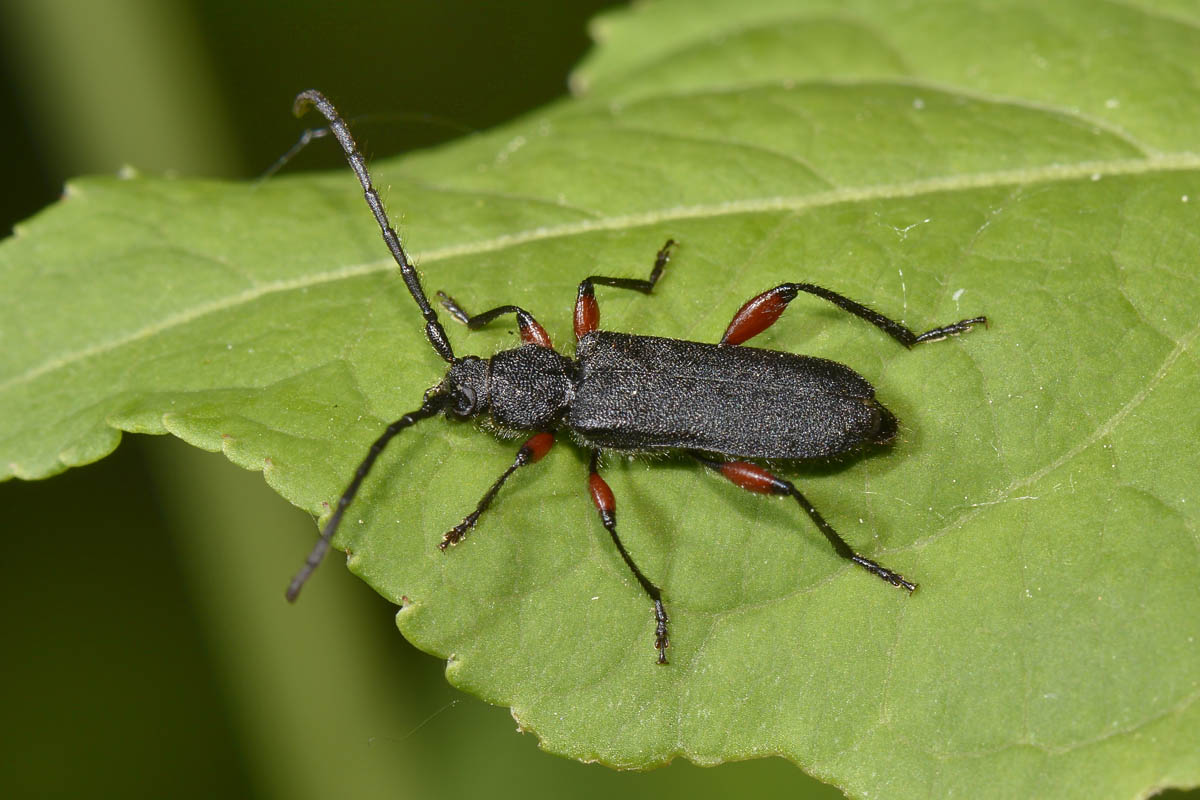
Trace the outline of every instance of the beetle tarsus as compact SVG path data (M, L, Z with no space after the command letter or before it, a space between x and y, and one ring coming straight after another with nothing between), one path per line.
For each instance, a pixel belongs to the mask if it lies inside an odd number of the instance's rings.
M905 579L902 575L856 553L850 559L868 571L896 587L906 589L910 594L917 589L917 585Z
M454 319L463 324L468 324L469 316L453 298L449 296L444 292L439 290L435 295L440 299L441 304Z
M967 332L975 325L979 324L988 325L988 319L984 316L979 316L936 328L921 334L915 338L913 344L925 343L938 341Z
M467 533L476 523L479 516L479 512L472 512L460 523L443 535L442 541L438 545L440 550L445 551L450 547L459 543L465 538Z
M670 644L667 625L669 620L661 599L654 599L654 607L656 622L656 633L655 646L658 651L657 663L660 665L665 665L669 663L666 656L666 651Z

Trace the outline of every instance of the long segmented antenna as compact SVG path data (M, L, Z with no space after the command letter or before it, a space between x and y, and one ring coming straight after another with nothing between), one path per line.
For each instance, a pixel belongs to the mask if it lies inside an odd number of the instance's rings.
M380 113L356 115L345 121L348 126L369 122L373 123L378 121L401 122L410 121L433 127L446 129L458 135L476 134L479 130L449 117L445 117L424 112L384 112ZM327 126L305 130L291 147L255 179L255 183L263 183L279 172L312 142L332 134L331 129Z
M330 129L340 144L351 167L362 185L365 199L381 230L384 241L400 269L404 282L420 309L426 323L425 328L426 336L435 350L442 359L449 363L455 361L452 348L433 308L428 301L416 271L409 262L398 235L390 224L382 202L372 183L365 160L341 115L325 96L317 90L307 90L296 96L292 112L298 117L303 115L310 107L314 107L328 120Z
M421 420L436 415L446 404L445 395L429 394L420 409L406 414L389 425L385 431L371 446L367 455L356 470L354 477L339 499L336 508L321 532L320 537L307 558L304 565L294 576L287 589L286 596L289 601L294 602L303 586L324 558L331 546L331 541L339 526L345 512L377 458L389 441L401 431Z

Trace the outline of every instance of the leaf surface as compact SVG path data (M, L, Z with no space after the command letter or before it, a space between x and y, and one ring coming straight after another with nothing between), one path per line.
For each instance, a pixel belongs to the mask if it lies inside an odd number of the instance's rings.
M374 166L376 180L431 291L445 289L471 311L511 302L530 310L568 353L575 285L589 273L644 277L665 238L681 244L654 296L599 289L604 328L714 342L745 299L783 280L825 284L920 329L986 313L993 327L907 352L878 331L813 298L803 298L753 344L838 359L865 375L903 424L895 446L834 464L798 465L787 473L856 548L922 584L910 598L836 558L793 503L749 495L681 460L606 458L604 472L617 497L621 535L643 570L663 587L671 619L670 667L654 665L651 609L600 525L585 492L587 455L564 437L547 458L513 478L468 541L443 556L435 545L511 461L518 444L444 419L422 423L393 442L355 502L338 538L356 573L398 604L404 635L449 660L452 682L512 712L552 752L624 767L648 767L681 755L703 764L779 753L856 795L1125 797L1200 781L1200 613L1198 321L1200 19L1193 4L1131 3L932 3L913 8L865 0L849 3L664 2L601 18L595 28L602 44L574 78L585 94L488 134ZM142 177L74 181L60 204L23 225L0 250L0 468L15 477L40 478L109 453L124 431L173 434L257 470L290 502L322 515L384 425L413 408L443 373L349 172L342 172L248 186ZM513 345L513 324L470 333L447 320L456 352L487 355Z

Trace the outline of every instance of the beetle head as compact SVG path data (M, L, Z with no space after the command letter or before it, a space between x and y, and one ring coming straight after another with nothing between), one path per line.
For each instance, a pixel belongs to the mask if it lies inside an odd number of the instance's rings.
M486 412L490 404L489 377L488 362L474 356L463 357L455 360L438 390L449 400L446 406L446 415L461 418L474 417Z

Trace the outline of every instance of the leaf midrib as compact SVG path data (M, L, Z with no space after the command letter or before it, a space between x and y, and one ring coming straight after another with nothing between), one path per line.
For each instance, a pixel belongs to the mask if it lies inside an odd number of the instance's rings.
M1017 185L1035 185L1112 176L1200 170L1200 154L1182 153L1143 158L1053 165L931 178L897 183L841 188L799 196L758 197L720 203L673 207L547 226L422 252L418 261L435 263L453 258L495 252L533 242L601 232L646 227L679 220L710 219L747 214L805 210L866 201L894 199L949 192ZM393 270L391 259L381 259L289 279L262 283L241 292L204 303L109 340L46 361L0 383L0 392L28 383L54 371L181 326L208 315L223 312L270 295Z

